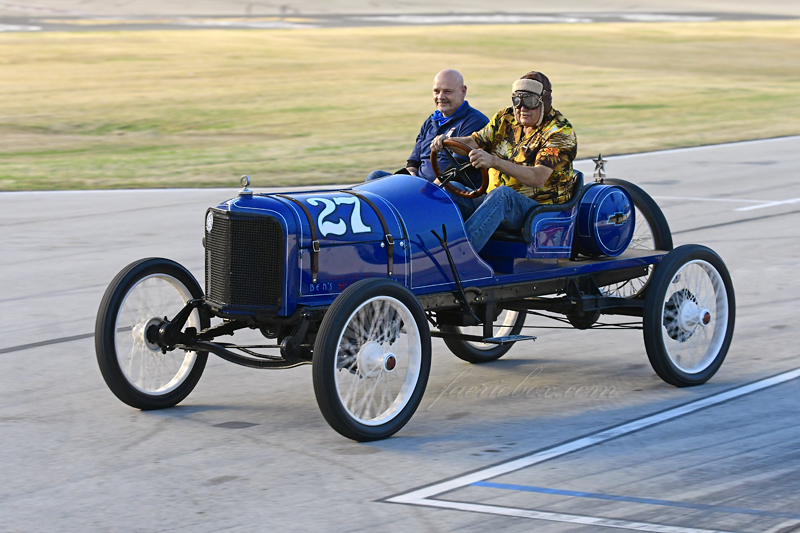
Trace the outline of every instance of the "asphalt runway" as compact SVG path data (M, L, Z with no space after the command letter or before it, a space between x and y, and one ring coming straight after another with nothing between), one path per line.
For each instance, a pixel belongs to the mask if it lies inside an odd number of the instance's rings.
M36 0L32 1L0 0L0 33L82 31L198 30L207 29L293 29L371 27L404 25L547 24L555 23L578 24L601 22L707 22L731 20L776 20L800 17L800 4L793 0L766 0L755 3L745 0L607 0L601 3L590 0L563 0L557 3L531 2L527 0L509 0L499 5L488 6L483 0L444 0L433 3L417 0L390 1L386 0L285 0L275 3L244 0L176 0L166 2L155 0L127 0L123 2L109 2L102 0Z
M326 15L339 16L343 15L482 14L487 12L487 3L483 0L441 0L437 2L422 0L281 0L277 2L246 0L172 0L168 2L157 0L130 0L110 2L106 0L0 0L0 15L62 16L66 17L205 16L239 17L244 16L278 16L285 17ZM492 5L493 9L511 15L544 14L560 11L564 13L603 13L607 14L632 13L739 13L785 15L800 15L800 7L795 0L764 0L757 2L746 0L605 0L562 0L557 3L525 0L506 0L502 4Z
M398 26L422 26L512 24L574 24L642 22L679 22L688 23L724 21L795 19L797 15L714 12L716 13L678 13L660 12L638 13L561 13L529 14L489 13L384 14L283 16L131 16L104 17L100 16L0 16L0 33L106 31L191 30L225 29L277 30Z
M42 32L181 30L228 29L281 30L301 29L400 26L484 25L489 24L574 24L634 22L702 22L756 20L777 20L798 18L790 15L739 13L684 13L652 12L646 13L558 13L532 14L484 13L463 14L459 13L374 15L370 14L350 15L320 15L277 17L259 16L182 16L160 17L155 16L121 17L53 16L41 17L0 16L0 33Z
M800 420L797 335L800 255L800 137L778 139L607 158L607 176L635 181L657 199L672 227L675 244L702 243L716 250L729 266L736 291L737 321L731 352L717 375L703 386L679 390L662 382L649 366L640 331L534 330L538 340L516 345L508 355L491 365L470 365L456 358L435 338L431 377L422 404L408 425L391 439L364 445L346 440L329 428L316 407L309 366L279 371L251 370L212 357L196 390L177 408L145 413L123 405L108 390L96 365L92 335L98 303L113 275L129 262L146 256L169 256L204 278L202 239L205 209L235 195L238 183L229 189L0 193L0 304L0 532L57 531L520 531L565 532L621 529L675 533L704 530L786 533L800 530ZM473 385L498 393L467 397L462 392ZM593 163L581 160L576 167L591 174ZM269 185L252 177L257 192ZM528 325L549 325L529 318Z
M127 0L123 2L108 2L104 0L0 0L0 33L68 31L198 30L207 29L295 29L409 25L580 23L607 22L707 22L727 20L776 20L800 17L800 5L794 0L766 0L756 3L744 0L607 0L601 3L590 0L562 0L556 4L521 0L508 0L488 11L484 0L444 0L433 3L422 0L284 0L276 3L245 0Z

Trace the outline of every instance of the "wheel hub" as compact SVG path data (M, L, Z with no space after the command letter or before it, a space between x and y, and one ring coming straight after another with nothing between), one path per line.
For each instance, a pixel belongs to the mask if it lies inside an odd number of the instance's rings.
M682 303L678 312L678 318L677 322L679 327L686 332L693 332L699 326L705 327L711 322L711 315L709 310L701 308L693 300L687 300Z
M664 309L664 319L663 323L669 336L673 339L682 343L687 341L693 334L700 324L707 325L710 321L710 312L706 309L701 309L695 296L687 289L682 289L672 294L666 303Z
M148 337L148 331L152 326L157 331L164 320L162 317L153 317L146 321L135 325L132 329L132 335L135 344L140 344L144 346L149 350L153 352L161 352L161 347L155 342L151 341Z
M357 367L362 377L371 378L377 377L383 372L392 372L395 368L397 364L396 356L392 353L386 353L382 345L376 342L369 342L362 347L357 356Z

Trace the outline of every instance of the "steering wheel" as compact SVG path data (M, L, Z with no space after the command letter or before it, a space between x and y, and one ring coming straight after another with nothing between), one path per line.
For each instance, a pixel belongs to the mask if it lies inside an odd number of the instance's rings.
M469 184L470 180L466 172L470 168L474 168L470 162L459 164L455 158L453 152L447 147L454 147L469 153L472 148L458 141L451 139L445 139L443 142L444 152L451 165L444 173L440 172L438 161L438 151L431 150L431 166L435 175L444 187L454 194L466 198L475 198L485 193L489 184L489 177L486 169L480 169L483 180L480 188L473 191L466 191L453 186L450 181L456 177L463 177L461 178Z

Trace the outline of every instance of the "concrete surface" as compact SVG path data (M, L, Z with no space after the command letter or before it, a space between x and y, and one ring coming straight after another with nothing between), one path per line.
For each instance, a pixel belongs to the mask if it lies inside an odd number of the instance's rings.
M0 1L0 32L79 31L118 31L162 29L281 29L405 25L627 22L702 22L722 20L746 20L792 18L800 16L800 4L793 0L771 0L755 3L742 0L678 0L671 2L655 0L593 2L588 0L568 0L556 3L514 0L491 6L480 0L449 1L432 3L419 0L389 1L357 0L263 2L246 0L179 0L168 2L152 0L135 0L116 2L97 0L39 0L32 2Z
M736 288L737 320L732 349L718 374L704 386L681 390L664 384L649 367L640 331L539 330L536 343L519 344L497 363L479 366L460 362L436 339L431 377L424 400L410 423L392 439L370 444L350 443L328 427L316 406L309 367L280 371L251 371L212 357L198 387L178 408L155 412L139 412L119 402L105 386L95 360L92 334L97 306L110 279L127 263L145 256L170 256L203 278L202 234L205 208L235 194L237 183L228 190L192 190L0 193L0 531L456 531L596 531L602 527L388 503L391 496L565 442L800 366L797 347L800 247L800 181L795 179L799 165L800 137L781 139L611 158L606 167L609 176L635 181L657 199L671 224L676 245L693 242L712 246L727 263ZM441 497L449 500L654 525L650 530L682 532L688 527L746 532L800 530L800 507L798 382L791 381L488 481L501 484L566 491L562 495L472 485ZM454 384L548 388L553 393L468 399L453 393ZM611 395L574 394L579 387L605 386ZM580 492L625 497L615 501L572 495ZM575 166L591 174L593 164L584 160ZM663 502L641 504L635 497ZM528 324L549 325L529 318Z
M0 14L46 16L162 16L166 15L265 16L381 14L438 13L476 13L499 12L514 14L522 13L587 12L605 13L632 12L699 13L703 12L768 14L781 15L800 15L800 5L793 0L768 0L757 2L742 0L676 0L668 2L663 0L564 0L557 2L511 0L492 5L480 0L447 0L433 3L422 0L280 0L276 2L247 0L173 0L169 2L154 0L130 0L110 2L102 0L3 0L0 4Z

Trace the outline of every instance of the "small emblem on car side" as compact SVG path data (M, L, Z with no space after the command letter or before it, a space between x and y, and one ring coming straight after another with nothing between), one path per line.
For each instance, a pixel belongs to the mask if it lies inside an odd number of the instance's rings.
M213 213L209 212L207 215L206 220L206 228L207 232L211 232L213 227L214 217L213 218Z
M621 212L618 212L613 215L609 216L607 223L617 226L623 225L627 221L628 215Z

